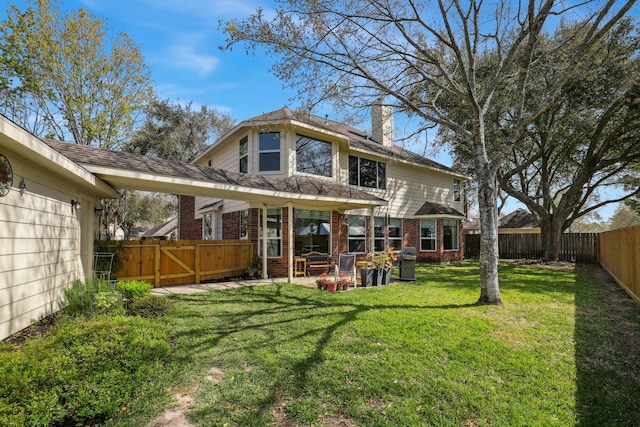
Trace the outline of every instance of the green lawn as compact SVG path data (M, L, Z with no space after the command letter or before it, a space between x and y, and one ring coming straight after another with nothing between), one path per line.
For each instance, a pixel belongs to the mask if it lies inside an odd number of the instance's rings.
M171 333L172 354L143 389L107 426L143 426L165 410L186 401L188 419L200 426L430 426L501 426L638 425L640 418L640 306L610 282L595 281L583 270L550 268L504 263L499 270L504 307L474 305L479 295L479 271L477 261L450 266L418 265L418 282L332 293L290 284L252 287L184 296L172 296L174 310L158 324Z

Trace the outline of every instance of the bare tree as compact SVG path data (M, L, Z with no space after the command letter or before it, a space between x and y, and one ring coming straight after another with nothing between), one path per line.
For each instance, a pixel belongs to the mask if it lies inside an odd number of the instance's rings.
M327 100L357 108L371 105L383 98L397 109L422 118L424 126L438 125L453 130L473 154L475 174L478 182L478 199L481 222L480 276L481 284L480 303L501 305L498 277L498 255L497 172L502 160L529 124L548 108L584 56L630 9L636 1L585 1L576 6L551 0L535 1L497 0L493 2L452 0L431 2L410 0L293 0L281 3L273 17L260 10L248 18L221 24L228 35L227 48L242 42L251 50L259 46L282 59L272 69L278 77L298 88L301 96L313 103ZM537 50L540 38L561 19L578 20L585 23L572 53L563 64L557 64L552 83L537 102L536 108L524 109L524 99L529 87L538 83L529 79L530 72L548 52ZM512 107L500 122L505 138L495 156L489 157L486 148L486 116L496 95L506 89L516 94ZM440 104L447 101L460 103L468 110L469 118L461 123ZM495 59L489 69L482 68L477 58L491 51Z

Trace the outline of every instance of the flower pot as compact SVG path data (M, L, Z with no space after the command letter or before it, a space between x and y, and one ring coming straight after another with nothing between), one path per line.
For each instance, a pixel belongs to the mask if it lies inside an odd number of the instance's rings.
M386 285L390 284L391 280L391 268L387 269L380 270L378 271L382 273L382 277L381 284Z
M317 287L319 290L323 290L324 288L324 283L320 281L316 281Z
M375 271L377 271L373 269L363 268L360 270L361 278L361 285L364 287L369 287L374 285L375 279Z
M330 292L335 292L337 289L337 284L335 283L329 283L327 286L327 290Z
M348 283L344 283L342 286L342 290L345 291L347 291L349 287L350 284Z

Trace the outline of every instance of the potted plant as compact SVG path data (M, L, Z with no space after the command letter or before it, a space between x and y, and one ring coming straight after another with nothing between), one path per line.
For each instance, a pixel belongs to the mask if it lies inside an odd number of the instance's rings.
M322 273L318 279L316 279L317 288L321 290L325 290L328 289L328 284L329 286L330 281L327 274L326 273Z
M369 260L372 267L375 271L374 275L375 275L374 283L377 285L390 284L391 274L391 269L396 256L393 252L393 248L389 247L386 252L370 255Z
M348 290L348 289L352 282L350 277L346 274L342 272L340 272L338 278L336 282L338 290L339 289L341 289L345 291Z
M337 283L333 281L329 281L327 284L327 290L330 292L335 292L337 289Z

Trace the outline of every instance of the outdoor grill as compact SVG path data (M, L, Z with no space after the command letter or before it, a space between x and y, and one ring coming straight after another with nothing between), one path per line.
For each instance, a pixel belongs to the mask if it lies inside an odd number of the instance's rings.
M415 281L416 252L416 248L412 247L407 247L401 251L397 257L399 264L399 280Z

